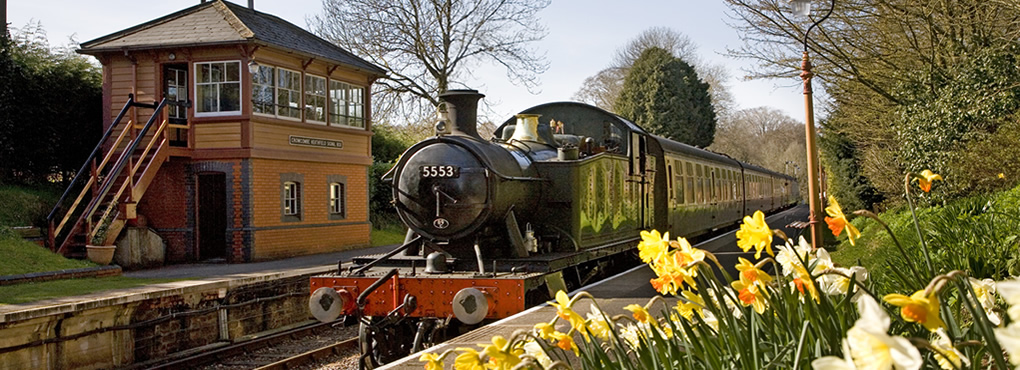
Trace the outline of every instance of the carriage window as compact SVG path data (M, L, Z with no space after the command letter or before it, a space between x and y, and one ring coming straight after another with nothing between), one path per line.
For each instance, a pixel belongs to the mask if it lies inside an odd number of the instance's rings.
M695 196L694 195L694 182L692 166L691 162L685 162L685 176L686 180L685 199L685 203L690 204L694 203Z
M673 171L673 167L670 163L667 167L667 182L668 194L670 194L671 201L675 201L674 184Z

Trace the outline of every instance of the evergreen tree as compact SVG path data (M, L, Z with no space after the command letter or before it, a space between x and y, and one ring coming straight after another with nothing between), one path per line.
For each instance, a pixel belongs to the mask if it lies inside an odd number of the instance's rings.
M699 147L706 147L713 142L715 132L716 118L709 93L709 85L700 79L692 66L661 48L651 47L642 52L625 78L623 89L614 107L617 114L634 121L651 133Z

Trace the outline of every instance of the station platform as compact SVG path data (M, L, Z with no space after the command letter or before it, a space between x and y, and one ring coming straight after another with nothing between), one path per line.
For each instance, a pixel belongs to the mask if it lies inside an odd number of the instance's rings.
M492 337L499 335L509 339L514 332L520 330L531 331L537 323L548 322L556 316L556 308L546 303L466 333L441 344L385 365L380 369L420 369L424 364L418 360L423 353L431 353L440 354L447 350L463 347L481 351L480 345L490 345ZM583 290L595 297L601 309L610 317L617 315L632 315L624 307L631 304L646 305L653 296L659 295L648 281L656 276L647 265L641 265L605 280L578 289L570 293L571 297ZM740 256L753 261L753 253L745 253L736 246L735 230L695 245L695 247L713 253L732 276L737 276L734 268ZM784 227L794 221L806 221L810 210L806 205L801 205L765 218L772 229L780 228L790 237L794 239L801 234L802 230ZM572 308L584 318L590 310L590 300L581 300ZM664 297L662 301L666 306L651 307L650 311L657 314L661 309L675 306L677 299L672 297ZM559 320L557 324L557 330L567 333L569 324ZM451 365L456 354L450 354L445 360L445 365ZM772 246L782 245L782 241L776 238ZM811 230L803 230L809 234Z
M399 245L383 246L355 249L338 252L302 256L270 261L232 264L224 263L198 263L171 265L158 268L122 272L122 276L134 278L187 279L176 282L164 283L123 289L108 290L82 295L50 299L21 304L0 304L0 323L19 312L30 311L69 305L82 305L93 306L89 302L111 299L128 299L133 295L151 295L163 290L175 290L215 283L238 282L257 280L269 280L282 277L323 273L336 270L338 261L350 261L355 257L367 254L386 253Z

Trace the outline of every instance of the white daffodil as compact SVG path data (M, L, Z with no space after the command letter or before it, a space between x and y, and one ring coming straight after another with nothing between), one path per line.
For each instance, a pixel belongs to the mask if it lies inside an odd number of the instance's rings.
M1007 313L1013 321L1020 321L1020 280L1015 279L1013 280L1004 281L996 283L996 291L1009 305Z
M950 338L944 328L938 328L935 333L935 337L931 343L936 350L934 356L941 368L949 370L958 369L970 365L970 360L954 347Z
M619 324L619 329L618 333L631 348L635 349L639 349L641 346L640 333L640 329L636 325L632 324L627 324L626 326Z
M529 341L524 344L523 348L525 353L535 358L544 368L548 368L552 365L552 361L541 346L541 345L534 341Z
M608 340L611 329L612 331L612 326L606 319L607 316L594 304L590 304L590 312L586 314L587 316L587 327L590 332L604 342Z
M831 269L841 274L823 274L819 279L822 291L829 295L841 295L846 294L850 291L852 283L849 276L853 276L854 280L858 282L864 282L869 276L868 272L864 267L858 266L854 266L848 269L846 268L835 268ZM851 301L856 302L863 293L863 290L857 289Z
M1015 322L1004 328L995 328L994 331L995 336L1003 350L1005 350L1010 355L1009 358L1010 362L1014 365L1020 365L1020 323ZM999 283L999 288L1002 289L1002 283Z
M736 292L729 286L722 287L722 299L717 296L714 289L707 290L710 298L718 307L722 307L723 305L730 310L732 316L736 319L740 319L743 315L741 307L734 299L736 296ZM702 310L703 312L707 312L707 310Z
M847 341L844 339L842 343L844 357L842 358L834 356L825 356L814 360L811 364L813 369L820 370L855 370L857 369L855 364L850 356L850 350Z
M864 295L857 301L860 317L847 333L847 340L849 345L851 356L857 368L862 369L920 369L922 361L919 351L905 338L897 336L891 336L887 334L890 324L890 318L878 303L869 295Z
M997 326L1000 324L1001 320L997 313L994 311L995 305L995 301L996 283L991 279L986 279L980 280L973 278L968 278L971 286L986 315L991 323Z
M823 248L818 248L816 252L816 258L812 261L814 266L812 270L812 275L817 275L826 270L833 269L834 265L828 252Z
M777 248L776 261L782 266L783 274L787 276L794 272L794 264L801 264L802 260L809 263L811 258L810 255L811 247L801 235L798 245L795 246L788 242L788 243Z

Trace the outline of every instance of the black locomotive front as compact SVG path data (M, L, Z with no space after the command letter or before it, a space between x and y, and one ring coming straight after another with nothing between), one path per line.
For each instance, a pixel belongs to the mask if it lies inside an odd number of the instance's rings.
M440 96L447 111L446 120L439 122L436 128L437 135L412 146L402 155L393 172L393 195L398 214L412 232L423 237L435 249L445 251L455 258L472 259L476 257L474 245L487 238L505 235L504 220L514 210L533 210L540 190L540 182L529 158L498 145L480 138L476 130L476 114L477 102L483 95L473 90L452 90ZM490 249L483 252L492 257L505 255L507 251Z

